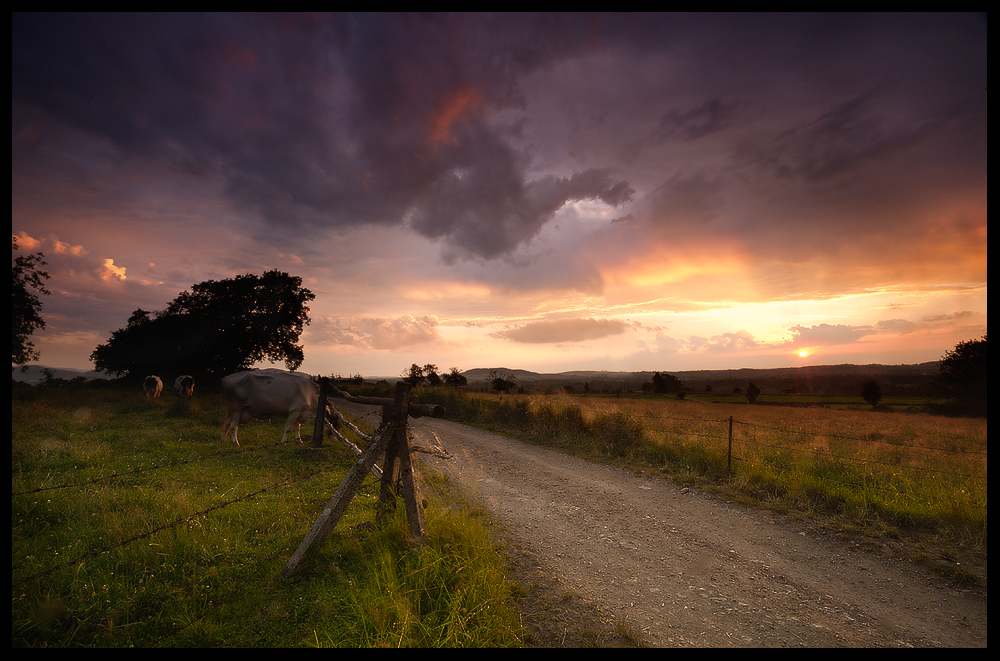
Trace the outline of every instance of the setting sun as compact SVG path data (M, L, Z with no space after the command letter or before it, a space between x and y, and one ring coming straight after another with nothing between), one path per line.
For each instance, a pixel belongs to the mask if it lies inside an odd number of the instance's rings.
M808 356L808 352L806 350L802 350L798 352L798 355L801 357L806 357Z

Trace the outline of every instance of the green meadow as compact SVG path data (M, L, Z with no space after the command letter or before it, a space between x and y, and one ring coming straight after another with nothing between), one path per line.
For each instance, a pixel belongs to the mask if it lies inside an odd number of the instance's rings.
M95 387L14 387L12 398L12 647L479 647L520 645L523 633L514 597L518 590L506 581L503 550L497 547L485 514L463 502L440 476L427 475L424 481L426 540L416 547L409 542L403 507L383 525L374 525L378 483L370 476L327 542L301 572L282 581L276 578L352 464L355 456L338 443L315 449L293 444L277 446L282 427L258 421L241 429L241 448L220 445L218 396L202 393L188 404L168 395L149 404L133 389L99 385Z

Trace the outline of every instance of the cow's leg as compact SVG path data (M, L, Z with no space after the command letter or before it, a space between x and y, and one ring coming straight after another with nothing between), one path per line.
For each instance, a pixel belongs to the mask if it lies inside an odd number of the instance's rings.
M224 421L224 425L222 435L222 442L225 443L230 431L232 435L232 442L234 446L239 446L237 435L238 426L243 423L242 412L238 415L230 413Z
M297 421L299 414L297 411L288 416L281 441L282 445L286 444L289 432L294 425L296 429L296 436L298 440L298 428Z

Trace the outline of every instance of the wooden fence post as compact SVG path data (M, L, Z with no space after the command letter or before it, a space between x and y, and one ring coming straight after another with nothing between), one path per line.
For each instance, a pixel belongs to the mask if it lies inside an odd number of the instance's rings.
M727 470L729 472L731 472L732 451L733 433L733 416L730 416L728 420L728 447Z
M388 443L389 438L395 434L395 427L380 429L353 465L337 490L309 532L300 544L281 573L282 577L295 573L314 550L323 544L346 510L350 502L359 490L367 474Z
M312 443L311 447L318 448L323 446L323 438L327 421L326 416L327 400L328 402L329 380L328 376L320 378L320 389L319 400L316 413L316 417Z
M382 404L383 416L379 429L359 456L335 493L280 574L284 577L295 573L314 550L323 544L344 513L377 459L386 451L386 467L383 471L380 490L379 515L395 506L395 484L398 479L402 484L411 541L423 540L424 532L423 514L410 457L407 416L416 417L427 415L443 417L446 411L439 405L410 404L410 384L398 382L394 401L383 398L354 397L324 379L321 383L320 407L317 412L318 432L321 436L325 428L325 396L327 387L350 401L367 404Z
M377 519L382 523L395 506L397 482L401 482L410 536L413 541L421 540L424 535L424 520L410 455L409 436L407 425L407 417L410 411L410 384L398 381L390 415L395 425L395 432L387 447L379 500Z

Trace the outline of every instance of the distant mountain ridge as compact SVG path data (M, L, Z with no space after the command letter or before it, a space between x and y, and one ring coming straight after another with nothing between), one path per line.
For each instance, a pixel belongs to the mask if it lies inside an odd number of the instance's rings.
M736 388L745 388L751 380L766 393L835 394L858 394L858 384L866 380L878 380L884 394L911 394L917 396L929 395L935 388L939 371L939 361L933 361L911 365L849 364L770 368L743 368L723 370L658 371L677 377L688 392L705 392L707 387L716 392L731 392ZM588 389L595 392L640 391L643 383L650 381L656 371L626 372L576 370L557 373L539 373L526 370L499 367L470 369L462 373L472 388L485 386L491 372L515 378L517 386L527 389L538 388L544 389L569 386L578 392Z
M30 383L41 383L45 378L45 370L50 371L53 377L69 380L82 376L87 379L106 379L113 378L104 373L93 370L83 370L71 368L59 368L33 364L25 366L13 366L12 371L12 380Z
M905 395L922 396L931 394L936 386L940 362L932 361L913 365L849 364L770 368L743 368L720 370L658 371L677 377L688 392L731 392L736 388L745 388L751 380L767 394L797 393L804 394L857 395L861 381L873 379L879 381L884 395ZM463 372L470 388L485 388L491 372L514 377L517 386L529 390L551 390L568 387L578 392L639 392L657 370L635 372L588 370L574 370L556 373L541 373L520 369L497 367L471 369ZM30 365L25 369L16 366L12 370L12 380L34 384L41 383L45 377L44 370L49 370L55 378L70 380L81 376L87 379L107 379L112 377L100 372L68 368L55 368L42 365ZM391 381L402 377L365 377L368 381L384 378Z
M724 370L647 370L635 372L621 371L573 370L556 373L539 373L521 369L512 369L503 367L470 369L462 373L469 379L486 379L493 370L502 375L512 375L517 378L540 379L546 380L565 378L609 378L647 375L650 376L656 372L673 375L684 381L685 377L696 379L742 378L754 378L780 376L808 373L865 375L870 374L923 374L932 373L936 375L939 369L939 360L910 365L858 364L819 365L771 368L740 368Z

